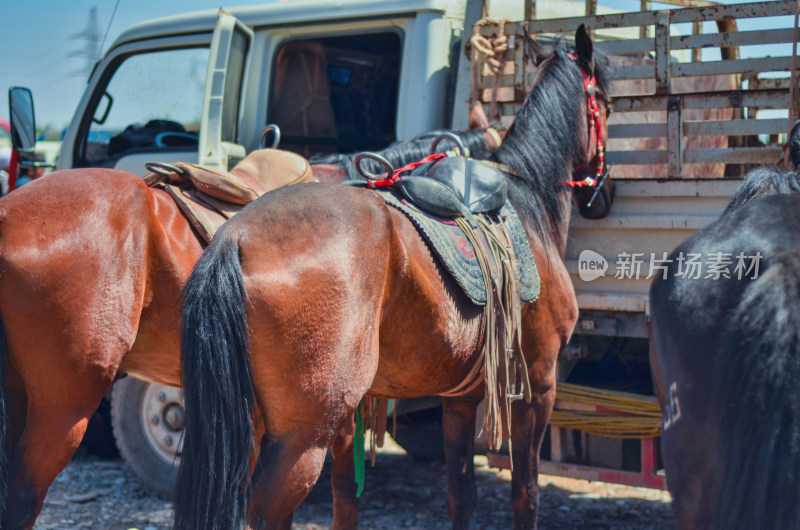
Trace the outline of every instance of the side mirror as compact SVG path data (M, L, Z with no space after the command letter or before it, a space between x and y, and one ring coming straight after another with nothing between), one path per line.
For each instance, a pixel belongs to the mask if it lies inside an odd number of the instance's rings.
M12 143L15 149L22 153L32 153L35 148L36 138L33 99L30 89L23 87L11 87L9 90L9 101L11 133Z

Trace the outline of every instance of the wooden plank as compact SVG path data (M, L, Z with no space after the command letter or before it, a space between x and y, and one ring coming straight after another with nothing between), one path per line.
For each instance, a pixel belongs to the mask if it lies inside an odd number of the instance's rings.
M684 110L689 109L704 109L742 107L775 108L786 108L788 104L788 95L786 91L776 90L747 90L737 91L724 91L689 94L682 94ZM637 96L628 96L614 97L613 101L615 112L632 112L666 110L668 95L639 95Z
M645 123L608 125L608 130L609 138L634 138L657 137L666 137L667 127L666 123L661 123Z
M693 136L728 136L751 135L784 133L786 119L765 119L761 120L743 119L745 120L703 121L692 121L684 122L684 135L688 137ZM632 138L665 137L667 133L667 126L665 122L655 123L617 124L608 126L609 138Z
M615 80L642 79L651 79L655 77L656 67L655 63L648 65L641 65L621 66L612 68L612 79Z
M749 80L749 89L771 89L788 91L790 84L790 80L787 76L786 78L758 78Z
M697 149L687 149L685 152L685 163L735 163L766 164L778 162L782 154L781 147L744 147L742 148L719 148Z
M793 39L793 29L783 28L781 29L717 33L713 34L703 34L683 36L673 36L670 40L672 50L679 50L697 48L714 48L730 46L753 45L783 43L791 43Z
M689 9L680 9L672 11L671 20L673 24L679 23L692 22L696 20L711 21L733 18L737 19L787 15L793 15L796 5L795 0L781 0L746 4L720 5Z
M635 151L609 151L606 156L610 164L667 164L667 150L637 150Z
M781 133L785 131L786 119L764 119L760 120L748 119L743 120L707 121L692 121L684 123L684 131L687 136L713 136L715 135L726 136L768 134ZM611 130L609 126L609 135Z
M516 79L516 74L509 74L500 76L499 87L514 87ZM494 77L490 75L486 75L480 80L479 84L479 88L484 89L488 89L492 88L493 84Z
M655 49L655 38L640 38L642 39L620 40L611 40L596 42L595 45L596 49L607 55L612 54L634 53L649 52Z
M656 24L656 11L650 11L648 12L638 12L606 15L602 15L591 17L578 17L532 21L528 22L528 26L529 32L533 34L548 33L574 33L581 24L583 24L596 30L607 28L634 27Z
M749 18L788 15L794 15L795 0L781 0L748 4L718 5L706 7L670 10L671 23L690 23L696 21L713 21L728 18ZM533 34L548 33L573 33L582 22L595 30L607 28L634 27L654 25L656 21L657 11L640 12L602 15L590 17L577 17L532 21L528 22L529 31ZM510 29L516 29L506 25L506 34L515 34Z
M670 45L669 30L670 26L669 21L669 13L666 11L659 11L656 18L655 33L655 38L656 46L655 53L656 63L655 68L656 92L662 94L671 93Z
M766 57L758 58L702 62L698 63L671 63L671 73L673 77L717 75L739 73L743 74L754 73L759 73L767 71L788 71L791 67L791 57Z
M668 178L683 178L684 146L684 137L682 113L682 102L680 96L673 96L669 98L667 114L667 149L668 151L667 162Z

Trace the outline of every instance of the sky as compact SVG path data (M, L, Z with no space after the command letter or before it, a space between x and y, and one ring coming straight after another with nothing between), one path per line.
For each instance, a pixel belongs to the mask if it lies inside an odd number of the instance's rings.
M138 22L193 11L218 8L224 6L262 4L265 0L119 0L116 10L117 0L0 0L3 23L0 32L0 117L8 117L7 91L10 86L27 86L33 91L37 125L39 129L49 124L58 129L64 128L70 120L84 92L88 78L85 72L87 60L79 56L86 46L85 41L73 37L88 28L91 8L96 7L98 27L103 34L108 33L101 52L106 52L117 37L128 27Z
M0 117L8 117L7 91L10 86L26 86L33 89L37 126L41 129L48 125L57 130L63 129L69 122L86 86L87 76L87 58L81 56L85 49L85 41L74 37L89 27L91 8L96 7L97 27L102 34L107 34L101 51L105 53L122 31L133 24L147 20L197 10L218 8L222 6L261 4L262 0L95 0L2 0L3 25L0 29L0 89L4 95L0 99ZM601 4L620 9L638 10L639 0L600 0ZM722 3L735 3L730 0L726 0Z

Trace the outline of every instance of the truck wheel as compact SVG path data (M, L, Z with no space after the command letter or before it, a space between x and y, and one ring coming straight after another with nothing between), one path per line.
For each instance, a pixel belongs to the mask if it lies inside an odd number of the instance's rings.
M167 499L171 499L176 482L182 444L182 435L184 420L184 410L182 389L148 383L132 377L127 377L115 383L112 390L111 405L111 421L116 442L123 460L136 477L146 488Z
M441 405L435 408L416 411L398 415L396 432L393 438L412 458L421 461L444 461L442 418L442 408ZM387 430L391 433L392 421L391 416L387 422Z

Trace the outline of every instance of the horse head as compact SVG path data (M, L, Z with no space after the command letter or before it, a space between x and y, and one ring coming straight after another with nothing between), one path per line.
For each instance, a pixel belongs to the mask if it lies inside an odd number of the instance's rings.
M575 51L567 55L580 67L585 94L583 115L586 116L585 127L580 129L580 159L575 161L572 172L572 178L567 184L572 187L579 211L582 216L589 219L597 219L605 217L609 214L615 194L615 185L609 177L610 168L605 159L608 136L607 121L612 109L611 99L608 92L604 65L597 67L592 40L582 23L575 34ZM525 31L525 42L528 55L535 66L541 71L554 56Z

